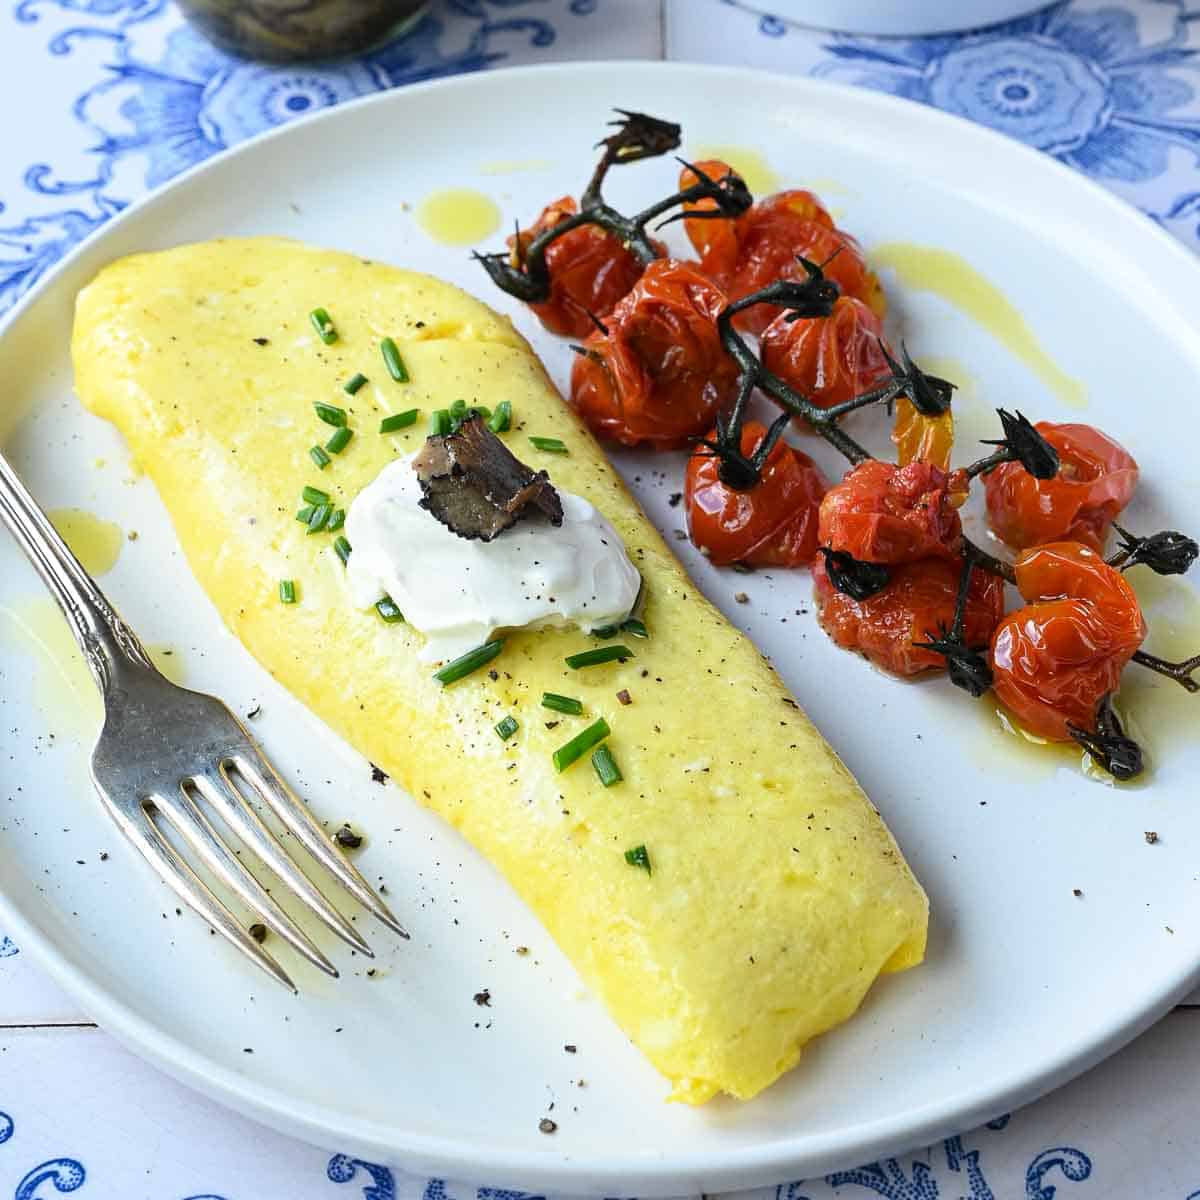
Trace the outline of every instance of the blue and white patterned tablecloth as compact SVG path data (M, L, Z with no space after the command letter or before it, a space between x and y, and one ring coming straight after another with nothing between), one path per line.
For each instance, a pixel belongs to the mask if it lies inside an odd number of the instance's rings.
M1136 204L1188 245L1200 250L1200 0L1068 0L1029 17L966 36L884 39L832 35L800 28L765 13L770 0L438 0L411 34L354 62L317 69L271 68L230 60L187 29L168 0L0 0L0 315L18 301L57 259L146 190L255 133L351 97L441 75L559 59L628 57L735 63L830 78L900 94L988 124L1060 158ZM521 1200L494 1187L414 1178L275 1136L185 1091L129 1055L89 1023L0 930L0 1200L38 1200L75 1191L98 1200L386 1200ZM1115 1058L1038 1104L944 1143L818 1180L789 1182L753 1194L763 1200L826 1200L829 1196L927 1200L1200 1200L1200 1008L1180 1009Z

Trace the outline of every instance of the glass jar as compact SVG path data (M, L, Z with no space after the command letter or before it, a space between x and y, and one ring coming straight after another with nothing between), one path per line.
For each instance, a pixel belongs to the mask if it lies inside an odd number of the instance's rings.
M178 0L183 14L203 35L225 51L238 56L279 63L334 58L357 53L398 34L417 20L427 5L427 0Z

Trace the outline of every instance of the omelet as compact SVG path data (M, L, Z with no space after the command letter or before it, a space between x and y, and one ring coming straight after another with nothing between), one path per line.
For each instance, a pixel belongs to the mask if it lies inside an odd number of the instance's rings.
M279 238L220 240L125 258L107 267L79 294L73 341L76 387L85 407L117 424L163 498L191 567L228 625L253 656L329 726L458 830L495 865L537 915L621 1028L671 1083L671 1098L697 1105L722 1092L748 1100L795 1065L806 1042L852 1016L878 975L920 963L926 943L928 902L878 812L754 646L701 595L510 322L456 287L425 275ZM317 486L345 508L385 465L421 446L430 412L460 398L490 407L509 399L515 419L507 443L561 487L586 498L615 526L644 579L646 640L631 644L635 657L574 672L563 660L598 642L570 627L512 631L491 667L444 687L418 657L420 633L350 604L342 563L328 535L311 536L295 518L303 485ZM623 781L603 788L586 757L558 774L553 751L601 716ZM354 437L321 471L309 453L332 432L313 415L316 401L345 407ZM539 706L544 691L581 698L584 716L558 715ZM394 338L410 380L399 384L385 371L379 345ZM394 436L379 433L381 417L416 407L423 419ZM326 309L339 337L325 345L309 321L314 309ZM560 438L568 453L536 456L529 434ZM519 722L517 734L503 741L493 727L509 714ZM296 603L281 604L279 581L295 580ZM370 381L351 397L342 385L361 371Z

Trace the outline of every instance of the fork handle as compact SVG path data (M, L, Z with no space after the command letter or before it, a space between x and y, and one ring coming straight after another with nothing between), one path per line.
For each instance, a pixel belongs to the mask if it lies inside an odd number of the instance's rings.
M51 591L62 610L102 693L108 694L123 669L133 665L158 673L135 634L118 614L45 515L2 453L0 453L0 516Z

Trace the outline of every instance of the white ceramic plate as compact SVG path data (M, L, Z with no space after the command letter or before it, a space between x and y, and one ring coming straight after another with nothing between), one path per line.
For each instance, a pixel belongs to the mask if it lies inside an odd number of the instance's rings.
M101 265L122 254L222 234L281 233L440 273L510 312L563 382L569 351L489 286L464 251L431 243L407 207L448 184L478 187L496 198L507 225L584 181L611 104L680 119L688 142L757 146L784 181L818 180L843 221L869 247L899 238L961 253L1020 306L1060 370L1083 381L1091 398L1083 416L1117 433L1142 462L1145 484L1127 519L1137 529L1186 524L1198 512L1193 440L1200 343L1192 315L1200 274L1193 259L1128 207L1048 159L956 119L869 92L706 67L619 63L484 73L385 95L273 134L200 168L114 221L30 297L0 338L7 451L46 506L80 505L139 533L103 584L148 642L171 643L193 686L218 692L243 711L262 705L254 727L323 817L364 827L371 837L359 860L415 934L403 945L373 927L378 973L325 942L347 972L337 983L303 971L295 999L254 973L175 906L107 824L89 792L77 721L46 711L61 690L6 619L0 658L0 919L93 1016L139 1053L207 1093L278 1128L369 1159L512 1186L641 1195L718 1190L823 1172L973 1125L1064 1081L1132 1037L1190 987L1200 964L1197 873L1199 742L1177 723L1152 729L1153 779L1142 789L1115 790L1022 754L976 706L941 682L903 686L834 648L814 626L806 573L727 574L687 555L700 586L759 642L883 811L933 900L929 962L881 983L853 1022L810 1047L800 1067L750 1105L664 1106L664 1083L613 1026L511 891L462 842L398 791L371 784L367 766L280 691L225 632L186 568L152 487L131 475L120 439L73 400L67 350L74 293ZM963 425L983 437L985 401L1060 420L1075 415L989 334L933 294L892 287L896 326L917 354L951 355L965 365ZM679 460L621 455L620 464L656 522L678 528ZM0 605L40 621L36 579L7 541L0 541ZM676 165L659 161L616 172L611 192L619 205L669 191ZM1167 710L1167 683L1138 700ZM557 1134L537 1131L552 1102ZM1170 602L1196 606L1186 586ZM491 1008L472 1002L486 986Z

